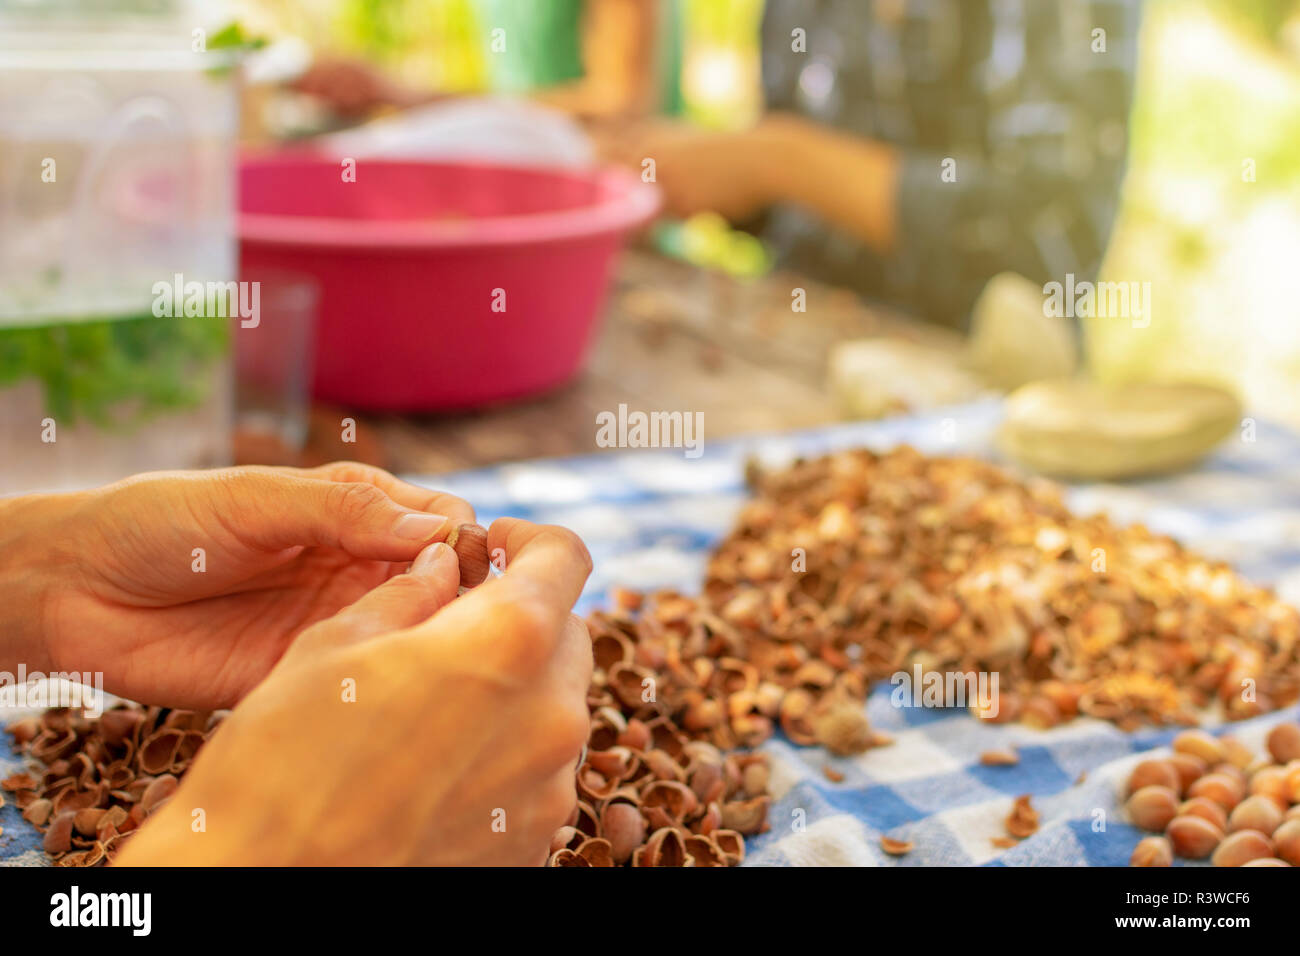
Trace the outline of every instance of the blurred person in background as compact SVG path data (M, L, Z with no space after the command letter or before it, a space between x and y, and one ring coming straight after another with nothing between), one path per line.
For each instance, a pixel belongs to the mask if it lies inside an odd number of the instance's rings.
M650 156L672 212L717 211L734 222L759 224L781 263L819 279L850 287L930 321L962 329L982 288L997 273L1014 271L1038 284L1073 273L1079 280L1095 277L1115 218L1127 147L1127 126L1136 62L1140 0L1079 0L1050 4L997 0L767 0L763 23L762 73L769 112L750 128L715 132L664 121L604 130L600 137L605 155L639 167Z
M501 23L511 55L492 58L499 88L527 91L533 99L588 118L599 156L640 169L651 158L670 213L683 217L710 211L761 234L781 265L941 326L971 328L973 306L994 277L1007 272L1024 278L999 288L974 323L970 361L989 383L1008 388L1029 380L1071 374L1078 365L1078 331L1071 320L1043 314L1041 290L1047 282L1095 280L1116 218L1129 143L1128 125L1137 61L1141 0L1077 0L1052 5L1003 0L784 0L648 4L642 0L568 0L524 13L505 1L476 3L481 45ZM656 72L682 70L693 24L729 34L754 30L761 5L761 74L768 111L752 121L743 103L710 111L704 128L675 118L644 118ZM324 60L299 85L353 113L379 105L409 106L428 98L384 83L361 82L346 66ZM661 97L682 77L659 76ZM670 93L662 107L680 110Z

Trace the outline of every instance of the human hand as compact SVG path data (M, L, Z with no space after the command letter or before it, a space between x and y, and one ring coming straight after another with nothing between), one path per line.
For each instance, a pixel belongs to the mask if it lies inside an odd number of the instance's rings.
M655 181L664 193L666 210L682 218L701 212L715 212L734 222L748 219L778 198L774 166L778 161L775 151L780 138L774 126L765 123L749 130L723 131L703 129L678 121L638 120L598 123L589 128L598 156L604 161L624 165L641 172L647 159L654 160Z
M751 129L721 133L662 121L629 125L609 124L591 131L599 154L608 161L624 163L640 170L644 159L655 159L656 180L665 194L667 208L681 217L712 210L735 222L743 221L772 203L788 203L804 209L873 247L879 254L891 254L897 241L902 153L891 145L822 126L793 114L768 113Z
M578 538L566 530L502 518L489 530L488 547L505 549L506 573L456 598L458 575L455 553L443 543L426 548L412 568L299 636L268 677L237 706L207 743L166 805L152 815L123 851L116 865L524 865L544 862L552 834L569 816L576 802L574 771L589 730L586 695L592 668L590 641L583 623L569 612L591 570L590 557ZM205 814L203 833L191 829L198 808Z
M7 522L31 525L1 557L44 581L39 613L41 648L26 655L52 670L103 672L105 690L130 698L195 709L231 706L264 677L299 632L331 616L404 569L422 548L475 517L469 505L457 498L409 485L380 470L355 463L338 463L314 469L248 468L140 475L90 492L8 502Z

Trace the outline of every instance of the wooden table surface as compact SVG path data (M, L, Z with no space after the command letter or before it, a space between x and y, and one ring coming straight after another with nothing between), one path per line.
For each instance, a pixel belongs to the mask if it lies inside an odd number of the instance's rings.
M308 459L321 461L344 457L370 461L396 472L429 474L534 458L596 452L596 415L626 402L630 410L703 412L703 441L748 433L806 428L843 420L826 387L828 351L837 341L886 335L943 347L955 347L956 334L865 306L854 292L823 286L787 272L745 282L633 248L622 255L596 342L583 371L569 385L536 399L464 414L437 416L356 416L360 426L358 443L345 446L337 440L340 411L317 409ZM791 311L792 289L806 289L806 312Z

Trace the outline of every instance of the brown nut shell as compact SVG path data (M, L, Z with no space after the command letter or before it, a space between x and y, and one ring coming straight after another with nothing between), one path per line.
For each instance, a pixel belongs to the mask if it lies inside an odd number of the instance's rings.
M1209 764L1201 758L1189 753L1175 752L1166 761L1175 768L1180 780L1180 793L1185 794L1190 786L1198 779L1208 772Z
M882 850L887 854L891 856L903 856L912 851L915 845L913 841L908 841L892 838L886 835L882 835L880 839L880 845Z
M1277 763L1284 764L1294 760L1300 760L1300 725L1289 723L1282 723L1274 727L1267 736L1266 745L1269 752Z
M1126 803L1126 809L1135 826L1148 831L1163 832L1178 811L1179 801L1177 792L1169 787L1158 785L1150 785L1137 790Z
M1224 838L1224 831L1201 817L1192 815L1176 816L1169 824L1165 834L1169 839L1177 856L1190 859L1202 859L1209 856Z
M1285 768L1273 766L1266 766L1259 769L1251 776L1248 787L1249 794L1266 796L1274 800L1284 811L1288 804L1286 780L1287 776Z
M480 584L488 577L490 560L487 545L487 531L482 526L471 523L464 523L453 529L445 541L456 552L460 565L460 583L462 587L473 588Z
M1130 796L1145 787L1154 785L1163 786L1181 794L1183 789L1182 780L1178 771L1170 761L1159 759L1146 759L1137 764L1128 780L1127 792Z
M38 827L44 826L49 819L53 811L53 803L50 799L41 798L34 801L23 810L22 817L28 822Z
M1189 797L1204 796L1214 801L1230 811L1240 802L1244 795L1244 787L1241 782L1228 774L1220 773L1210 773L1195 782L1187 791Z
M813 726L817 741L826 747L828 751L838 756L847 756L859 754L870 748L873 742L870 725L860 702L835 702L825 713L814 717Z
M1226 832L1228 821L1228 815L1223 807L1207 797L1202 796L1190 798L1179 805L1178 816L1187 815L1198 816Z
M685 838L685 849L695 867L725 867L729 865L726 856L711 838L707 836L693 834Z
M71 847L75 813L70 811L61 814L53 820L45 834L43 841L43 847L46 852L52 855L57 855L68 852Z
M1256 830L1267 835L1273 833L1283 821L1283 811L1271 797L1260 795L1254 795L1246 798L1233 809L1229 817L1228 828L1229 833L1241 830Z
M1172 866L1173 856L1173 848L1169 839L1162 836L1149 836L1142 839L1136 846L1130 859L1130 865L1137 867L1165 867Z
M1268 836L1256 830L1241 830L1227 836L1216 848L1211 859L1213 865L1221 867L1236 867L1255 859L1270 857L1274 856L1274 843Z
M1187 753L1197 757L1210 765L1221 763L1227 759L1227 751L1223 744L1215 737L1201 730L1189 730L1181 733L1175 738L1172 745L1175 752Z
M745 835L754 835L768 830L767 817L771 802L770 795L747 800L724 803L721 807L723 829L732 830Z
M1271 837L1274 842L1276 855L1283 860L1294 866L1300 866L1300 815L1284 822L1274 830Z
M1219 740L1224 749L1226 763L1243 770L1251 765L1256 758L1254 752L1234 736L1230 735L1223 735Z

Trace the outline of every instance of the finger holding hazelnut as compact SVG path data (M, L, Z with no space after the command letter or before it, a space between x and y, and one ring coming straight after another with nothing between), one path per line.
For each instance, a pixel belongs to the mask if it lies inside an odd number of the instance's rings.
M446 543L455 550L460 563L460 583L463 588L473 588L482 583L489 575L491 568L487 544L487 531L480 525L465 522L452 530L446 539Z

